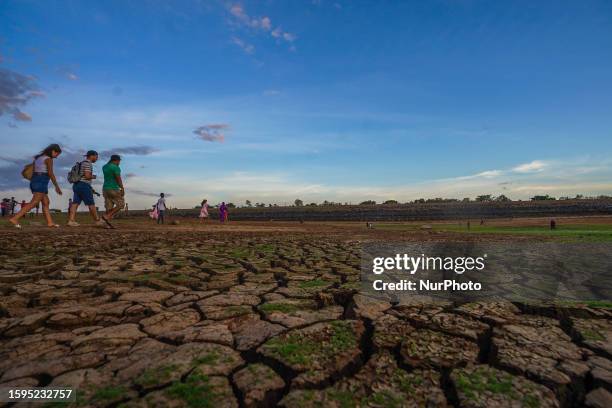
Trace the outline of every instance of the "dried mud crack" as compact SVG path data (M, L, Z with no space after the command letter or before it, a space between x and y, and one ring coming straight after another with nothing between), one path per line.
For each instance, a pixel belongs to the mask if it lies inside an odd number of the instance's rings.
M138 231L94 232L77 236L73 231L37 232L36 241L25 240L23 234L6 231L0 261L0 387L64 386L78 389L76 406L111 407L419 407L423 406L492 407L531 407L612 406L612 313L608 308L583 305L535 305L504 302L391 304L359 294L360 243L335 236L316 236L298 233L260 234L169 231L162 237L145 229Z

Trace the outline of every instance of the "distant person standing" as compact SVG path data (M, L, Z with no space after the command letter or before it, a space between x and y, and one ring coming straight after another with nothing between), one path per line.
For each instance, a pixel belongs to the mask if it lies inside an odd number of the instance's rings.
M165 197L164 193L161 193L159 198L155 206L157 211L157 224L164 224L164 222L165 212L167 208L166 206Z
M30 180L30 188L33 195L32 199L29 203L22 207L20 211L9 220L15 227L20 228L19 219L29 212L33 208L40 203L42 203L42 211L46 218L48 227L60 227L52 221L49 209L48 185L51 180L58 195L62 195L62 191L55 177L53 167L53 161L63 152L58 144L51 144L35 157L32 164L33 168L32 176Z
M121 157L118 155L112 155L109 162L103 166L104 183L103 188L103 194L105 201L105 206L106 212L102 217L102 218L110 228L114 228L110 222L117 213L123 209L125 205L124 196L125 192L121 176L121 171L120 167Z
M13 215L15 214L15 209L17 204L18 204L16 200L15 201L15 197L11 197L10 202L10 214Z
M1 203L0 204L0 208L2 217L4 217L7 215L8 211L8 203L7 199L2 199Z
M201 204L201 208L199 216L200 220L201 223L205 221L209 217L207 200L205 199L204 199Z
M219 208L219 213L220 221L221 223L225 223L227 221L228 217L228 208L224 201L222 202Z
M129 213L128 203L126 201L125 206L125 216L127 217Z
M93 195L94 195L94 191L92 187L92 181L96 179L96 177L93 173L93 165L98 159L98 152L91 150L85 154L86 159L78 164L78 180L73 185L74 196L69 209L69 220L67 225L73 227L78 227L80 224L75 221L76 213L80 204L83 203L88 207L90 213L96 224L100 226L104 225L104 221L102 221L98 215Z

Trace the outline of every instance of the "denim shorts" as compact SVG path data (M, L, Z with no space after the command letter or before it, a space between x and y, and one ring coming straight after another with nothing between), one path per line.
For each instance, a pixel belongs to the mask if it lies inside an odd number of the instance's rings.
M74 191L73 203L78 205L82 202L88 206L95 205L93 194L93 190L91 186L87 183L80 181L73 185L73 193Z
M33 174L30 183L30 188L33 193L41 193L48 194L48 186L50 179L49 175L43 173Z

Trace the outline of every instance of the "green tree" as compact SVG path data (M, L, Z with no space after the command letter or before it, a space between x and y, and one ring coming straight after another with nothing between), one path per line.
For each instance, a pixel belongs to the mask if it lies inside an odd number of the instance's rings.
M294 202L295 206L300 207L304 205L303 201L300 199L296 199Z
M489 194L485 195L480 195L476 197L475 201L480 202L487 202L492 201L492 196Z
M496 200L494 201L503 202L507 202L511 201L508 197L502 194L494 199Z

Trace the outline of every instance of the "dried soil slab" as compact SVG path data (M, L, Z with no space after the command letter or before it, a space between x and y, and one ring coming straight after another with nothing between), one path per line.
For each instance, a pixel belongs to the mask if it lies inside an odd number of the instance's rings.
M318 323L302 329L295 329L277 336L269 340L259 348L258 352L283 364L298 374L291 385L298 387L321 384L340 374L350 366L358 361L362 353L358 345L365 330L362 321L346 320L339 320L325 323Z
M590 374L593 380L593 388L602 387L606 388L608 391L612 392L612 360L599 356L592 356L588 359L587 364L591 369Z
M166 300L166 305L172 307L180 304L197 302L202 299L218 294L218 291L189 291L185 292L179 293L172 297Z
M411 335L415 328L406 321L393 316L385 314L377 319L373 322L374 329L373 342L374 347L376 350L385 349L393 349L400 345L403 340Z
M69 387L74 390L78 390L76 396L76 405L81 406L104 407L117 403L124 400L137 397L138 393L125 384L121 384L114 379L109 371L104 371L93 369L84 369L69 372L54 378L49 387Z
M209 343L188 343L180 346L172 353L162 358L151 361L134 380L135 384L145 389L153 389L178 381L186 374L196 367L201 374L206 376L217 375L227 376L229 373L244 362L236 351L221 345Z
M165 334L164 337L174 342L179 343L204 342L210 342L224 345L232 347L234 341L233 336L225 322L218 322L210 320L206 320L186 328L182 330Z
M168 311L159 313L139 321L143 331L153 336L163 336L189 327L195 324L200 320L200 316L198 312L192 309L186 309L179 312L172 312Z
M414 408L427 406L432 407L447 407L446 399L440 385L440 377L436 371L428 369L422 370L418 369L409 373L397 367L395 360L389 352L384 352L373 355L366 365L352 378L343 379L331 387L320 390L293 390L279 403L283 407L333 407L337 408L348 407L409 407Z
M259 297L254 295L234 293L225 293L206 298L202 300L197 303L201 310L205 311L206 307L213 306L238 306L242 305L253 306L257 305L260 301Z
M269 338L278 334L285 330L283 326L271 323L261 319L259 315L249 314L233 319L227 321L228 328L233 335L236 349L240 351L245 351L257 347Z
M161 303L175 294L169 291L156 291L152 290L150 291L143 291L133 292L133 291L122 294L119 299L121 301L128 301L140 303Z
M451 367L464 366L469 363L476 363L479 352L479 348L476 343L462 338L427 329L417 329L402 341L400 351L401 356L404 362L408 365L415 368L428 367L436 367L440 368Z
M443 312L435 306L434 308L425 308L418 310L408 308L400 309L403 313L399 313L394 310L390 313L409 320L414 326L421 328L422 327L462 337L476 342L483 338L490 331L490 326L480 321L470 317L458 314Z
M388 301L360 294L354 295L349 309L351 316L358 317L362 317L373 320L383 315L383 313L392 307L391 303Z
M586 395L585 402L585 406L591 408L609 408L612 404L612 393L602 388L597 388Z
M556 320L543 317L525 317L520 324L505 325L501 328L494 328L492 343L492 350L496 363L505 368L516 373L520 373L548 386L555 391L559 399L563 401L570 397L570 387L572 383L582 382L589 368L582 360L583 354L582 350L572 342L568 335L563 332Z
M161 390L152 392L140 399L129 401L120 406L127 408L176 408L199 407L232 408L238 408L238 403L233 393L231 385L226 377L218 376L210 376L202 374L199 370L195 370L183 381L176 381Z
M288 297L308 299L309 298L314 298L317 294L333 287L334 282L318 279L313 279L305 281L290 281L286 287L281 287L276 291Z
M247 408L252 408L264 406L272 406L285 386L285 382L276 372L266 365L257 363L249 365L236 373L233 377L234 382L244 398L244 406Z
M612 360L612 320L598 319L589 319L571 318L573 332L577 335L580 341L585 345L597 353L606 357Z
M119 325L106 327L95 331L87 335L76 337L72 342L72 348L80 352L93 351L99 352L122 346L131 346L146 335L139 328L138 324L123 324Z
M303 299L284 299L277 301L267 302L257 307L264 315L266 319L274 323L277 323L290 328L306 325L321 321L339 319L345 310L340 306L334 306L318 309L315 301Z
M463 304L455 309L456 312L481 320L486 323L497 326L514 322L520 318L520 310L512 303L508 301L492 301L490 302L476 302Z
M467 408L512 407L530 407L551 408L560 406L553 392L545 386L532 382L520 376L514 376L506 372L484 365L478 365L454 370L451 374L451 380L458 396L460 406Z

